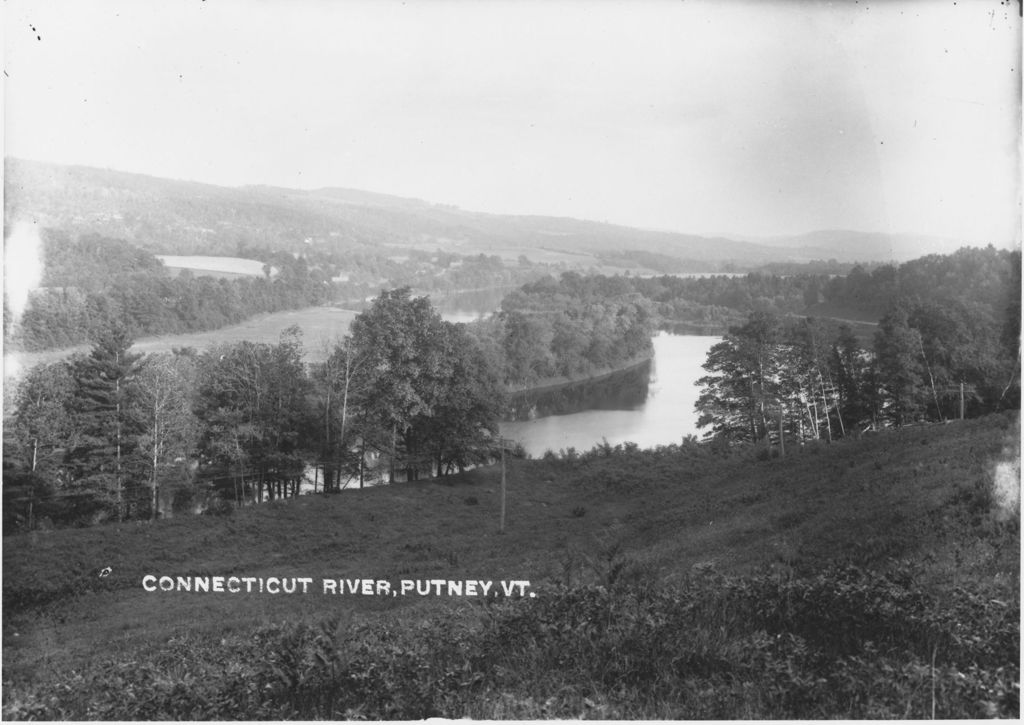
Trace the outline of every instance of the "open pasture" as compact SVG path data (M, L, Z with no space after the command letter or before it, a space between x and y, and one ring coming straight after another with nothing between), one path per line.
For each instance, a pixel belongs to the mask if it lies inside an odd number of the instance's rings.
M345 334L356 312L329 306L321 306L264 315L227 327L211 331L143 339L136 342L133 349L143 353L154 353L169 352L174 348L193 347L201 351L222 343L235 343L243 341L262 343L277 343L282 331L296 324L302 331L306 362L316 362L325 359L327 350L332 340Z
M302 329L306 362L318 362L326 358L326 352L332 340L346 333L356 311L328 306L319 306L263 315L231 326L215 330L138 339L133 347L135 351L147 354L169 352L176 348L193 347L199 352L221 343L234 343L246 340L257 342L276 343L282 331L295 324ZM4 380L18 379L22 372L36 365L58 361L76 353L88 353L88 344L74 347L36 352L7 351L4 356Z
M235 257L192 255L154 255L161 260L167 269L175 274L187 269L197 276L211 276L228 279L240 277L260 277L264 275L264 263L258 260ZM272 269L272 275L276 273L276 269Z

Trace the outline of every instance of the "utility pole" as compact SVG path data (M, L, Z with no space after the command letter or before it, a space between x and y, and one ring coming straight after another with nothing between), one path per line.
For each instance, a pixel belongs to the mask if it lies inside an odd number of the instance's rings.
M965 408L964 387L964 383L962 380L959 387L960 391L960 401L959 416L960 420L964 420Z
M501 503L500 514L499 533L504 533L506 518L506 457L505 452L507 446L511 445L512 441L500 437L499 442L501 449Z

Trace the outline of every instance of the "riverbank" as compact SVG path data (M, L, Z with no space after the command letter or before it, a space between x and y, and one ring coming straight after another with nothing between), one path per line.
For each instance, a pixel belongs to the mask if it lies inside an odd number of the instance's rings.
M607 372L593 379L566 384L562 381L539 392L520 392L512 396L514 419L501 422L502 436L519 442L530 455L540 457L546 452L572 449L585 451L606 441L612 445L629 442L644 447L677 444L687 435L700 435L696 405L701 390L697 382L705 373L702 367L712 346L720 341L721 337L675 335L663 332L652 339L653 357L617 371Z
M637 356L617 366L599 368L588 374L576 376L555 376L541 379L531 385L515 386L506 386L506 391L509 395L526 394L541 394L558 390L570 386L585 383L597 382L617 374L637 368L653 360L654 354L653 348L650 353L641 356Z

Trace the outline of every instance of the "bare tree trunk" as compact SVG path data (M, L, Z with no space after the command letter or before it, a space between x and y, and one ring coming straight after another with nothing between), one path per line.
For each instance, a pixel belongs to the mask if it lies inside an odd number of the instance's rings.
M825 391L821 374L818 370L819 382L823 403L823 407L827 429L828 439L830 443L833 441L830 419L828 402Z
M396 441L397 432L395 423L392 427L391 444L391 453L389 465L390 469L390 483L395 483Z
M842 437L846 437L844 421L842 417L840 401L836 398L835 405L836 411ZM827 369L829 379L830 387L833 393L833 396L836 396L836 388L833 380L831 376L831 372Z
M922 357L925 363L929 378L931 390L939 419L946 420L937 397L937 393L933 376L923 345L923 340L919 334L918 339Z
M360 442L359 476L359 486L362 490L364 486L364 474L365 452L365 441L361 439Z
M151 521L155 521L157 514L158 501L157 484L157 474L159 459L159 411L158 402L159 398L156 394L154 397L154 403L152 455L151 508Z
M28 516L28 526L30 531L34 529L34 505L36 492L35 477L31 477L30 494L30 498ZM38 437L33 439L33 446L31 472L35 473L37 465L38 441Z

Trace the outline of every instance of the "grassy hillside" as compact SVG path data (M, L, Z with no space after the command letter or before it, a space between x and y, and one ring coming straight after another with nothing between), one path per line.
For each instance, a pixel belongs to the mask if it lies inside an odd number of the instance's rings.
M3 541L3 714L9 718L223 718L616 717L677 718L1015 716L1019 711L1019 465L1019 421L1007 415L908 429L830 445L808 446L781 459L744 453L728 456L694 444L644 453L612 448L568 460L514 461L509 466L507 531L498 533L500 472L493 467L442 480L309 497L209 516L9 537ZM528 580L534 597L381 596L321 594L321 578L477 580ZM144 574L313 578L307 595L143 591ZM997 469L1005 485L992 488Z

